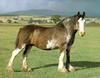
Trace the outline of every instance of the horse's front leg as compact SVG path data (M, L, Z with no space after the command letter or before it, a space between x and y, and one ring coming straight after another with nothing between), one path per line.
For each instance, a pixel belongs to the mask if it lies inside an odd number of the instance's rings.
M66 68L69 72L74 71L75 71L74 67L70 64L70 48L67 48L66 51Z
M61 72L66 72L66 69L64 65L63 60L65 53L65 51L61 51L60 53L58 66L58 71Z

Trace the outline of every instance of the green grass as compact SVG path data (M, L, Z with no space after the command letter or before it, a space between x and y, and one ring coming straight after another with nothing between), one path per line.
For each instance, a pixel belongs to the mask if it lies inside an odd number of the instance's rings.
M73 66L75 67L76 71L67 73L61 73L57 71L58 60L59 54L59 50L56 50L46 51L35 48L32 48L31 52L29 53L28 62L30 66L33 70L32 72L25 72L21 71L22 53L22 52L18 55L14 62L14 66L15 72L13 73L8 73L6 70L6 66L13 50L14 48L15 40L19 27L15 26L7 26L9 27L4 26L0 26L0 78L100 78L100 28L99 26L95 27L86 27L86 34L82 39L77 33L74 45L72 46L71 53L71 61Z

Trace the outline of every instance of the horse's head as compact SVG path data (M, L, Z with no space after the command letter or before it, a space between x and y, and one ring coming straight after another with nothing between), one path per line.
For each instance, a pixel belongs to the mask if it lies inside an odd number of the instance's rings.
M84 14L80 14L80 12L77 13L77 14L69 18L66 18L61 21L56 25L58 25L62 26L62 25L67 29L68 33L72 33L74 29L75 30L79 30L79 34L82 38L85 34L85 26L84 28L85 21L84 16L85 18L85 12L82 13Z
M85 26L84 28L85 21L84 16L85 18L85 12L82 13L84 14L80 14L80 12L78 12L77 15L74 16L76 21L76 23L75 27L78 31L79 29L79 34L82 38L85 34Z

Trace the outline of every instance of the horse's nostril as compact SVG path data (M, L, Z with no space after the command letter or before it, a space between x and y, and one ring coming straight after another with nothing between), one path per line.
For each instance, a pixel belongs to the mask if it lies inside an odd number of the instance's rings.
M84 35L85 35L85 32L81 33Z
M82 38L85 34L85 32L79 32L79 34Z

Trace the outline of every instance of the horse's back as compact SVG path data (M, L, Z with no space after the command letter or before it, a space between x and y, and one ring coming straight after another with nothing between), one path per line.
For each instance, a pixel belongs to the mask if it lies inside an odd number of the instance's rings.
M44 43L41 45L44 46L42 45L47 43L44 42L48 39L50 39L51 35L52 35L53 31L52 27L44 27L36 25L27 25L22 28L20 28L17 38L17 41L16 39L17 42L16 43L17 45L19 40L21 45L22 43L31 44L32 44L36 46L40 46L39 47L41 46L40 43Z
M58 29L55 27L45 27L34 25L28 25L20 29L20 41L23 41L20 43L31 44L35 46L42 49L47 49L54 48L58 46L60 46L58 45L64 43L65 39L64 41L64 30L59 28Z

